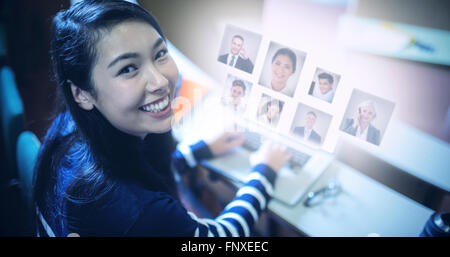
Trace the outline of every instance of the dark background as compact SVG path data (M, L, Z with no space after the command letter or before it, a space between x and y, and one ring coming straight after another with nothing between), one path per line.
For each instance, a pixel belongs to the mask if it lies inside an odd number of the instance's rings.
M53 83L49 53L50 31L51 19L61 8L67 8L71 5L69 0L45 0L41 1L29 0L16 1L12 0L3 0L1 3L1 21L5 25L6 47L7 54L4 63L12 68L15 74L17 86L24 105L25 121L25 129L33 132L37 135L39 139L42 139L49 124L53 107L53 103L55 91L55 83Z
M70 6L70 1L56 0L35 1L31 0L16 1L12 0L1 0L0 5L0 25L2 29L5 46L0 61L1 66L7 65L13 70L18 90L23 103L25 118L24 129L34 132L41 141L51 121L55 92L55 84L53 83L49 53L50 29L51 20L58 10ZM28 218L25 205L21 197L20 187L15 180L3 179L3 175L6 171L4 159L1 160L2 182L0 196L0 236L27 236L32 235L32 227ZM4 156L2 147L2 157Z

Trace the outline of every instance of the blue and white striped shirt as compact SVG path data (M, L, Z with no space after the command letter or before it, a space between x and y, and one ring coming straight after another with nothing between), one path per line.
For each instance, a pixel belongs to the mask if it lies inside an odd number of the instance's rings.
M273 184L276 176L274 171L268 165L260 164L255 166L247 178L247 182L237 192L234 198L215 219L203 219L190 212L184 211L180 211L180 218L185 219L187 224L193 223L194 231L187 230L185 236L199 236L203 237L220 236L231 236L236 237L241 236L249 236L254 225L257 221L262 210L264 210L273 193ZM192 167L195 163L189 163L188 159L193 159L197 160L202 158L207 150L207 146L202 141L190 147L190 153L185 148L179 147L177 151L174 155L176 161L181 163L178 167L185 165ZM184 213L187 213L190 217L186 217ZM190 157L191 153L195 158ZM184 158L180 158L182 154Z
M117 188L98 201L75 208L66 207L63 215L56 215L47 209L41 210L42 218L38 227L41 235L52 235L64 237L71 233L77 233L81 236L118 236L179 237L213 237L220 236L235 237L250 236L252 228L257 221L261 211L265 209L273 191L273 185L276 174L268 165L260 164L254 167L248 178L248 182L238 190L234 198L215 219L207 219L198 217L193 213L188 211L175 199L167 193L148 190L135 184L127 183L119 184ZM173 155L173 163L177 172L186 173L202 159L213 157L207 146L202 140L197 144L187 147L179 147Z

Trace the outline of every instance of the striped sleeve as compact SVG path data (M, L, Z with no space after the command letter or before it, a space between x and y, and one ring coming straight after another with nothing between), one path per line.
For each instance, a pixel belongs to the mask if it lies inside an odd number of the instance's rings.
M172 154L172 166L179 174L183 174L195 167L200 160L212 158L213 156L209 148L205 142L202 140L197 143L192 145L179 144L176 151Z
M171 197L167 195L156 201L145 206L133 229L129 231L128 235L135 236L156 236L207 237L239 237L250 236L253 226L257 221L261 212L265 209L273 193L273 186L276 175L274 171L268 166L264 164L257 164L247 178L247 182L238 190L234 198L215 219L206 219L197 217L194 213L189 212L181 205ZM207 145L203 140L193 145L187 146L180 144L172 157L172 165L179 174L185 173L197 165L200 160L213 157L213 156Z
M275 172L269 167L263 164L259 164L253 168L253 172L249 175L246 184L239 189L234 198L215 219L207 219L198 217L193 213L189 212L177 201L170 196L162 192L158 198L144 204L144 207L132 228L125 234L128 236L147 236L170 237L246 237L251 235L252 228L257 221L261 212L267 205L273 191L273 183L275 179Z
M190 212L189 215L199 224L193 236L205 237L206 236L219 236L246 237L250 236L253 226L257 221L261 212L265 209L273 193L273 184L276 176L274 171L268 165L260 164L253 168L253 170L247 178L247 183L238 190L233 200L227 205L219 216L215 219L200 219Z

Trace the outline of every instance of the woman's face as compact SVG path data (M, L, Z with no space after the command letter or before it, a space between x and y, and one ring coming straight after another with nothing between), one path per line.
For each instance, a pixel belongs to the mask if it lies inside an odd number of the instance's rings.
M286 82L292 74L293 72L293 65L292 61L289 56L285 55L278 55L272 63L272 88L277 91L281 91L286 85Z
M94 100L94 105L114 127L126 133L143 138L149 133L162 133L170 130L173 114L171 105L174 95L174 87L178 78L178 70L172 58L168 53L166 44L156 30L147 23L135 21L126 21L115 26L109 31L105 32L96 46L97 52L97 59L93 68L92 77L97 96Z
M375 116L375 111L373 107L374 106L364 106L360 107L360 118L362 122L369 123L372 121Z

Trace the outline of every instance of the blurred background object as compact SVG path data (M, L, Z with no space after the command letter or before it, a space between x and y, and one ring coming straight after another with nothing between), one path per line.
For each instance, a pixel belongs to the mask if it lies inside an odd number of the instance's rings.
M420 236L425 237L450 237L450 213L444 213L434 212L430 217L425 225L423 230Z

